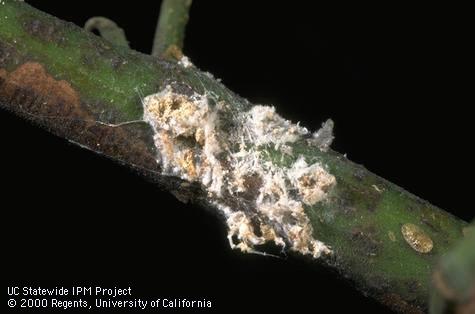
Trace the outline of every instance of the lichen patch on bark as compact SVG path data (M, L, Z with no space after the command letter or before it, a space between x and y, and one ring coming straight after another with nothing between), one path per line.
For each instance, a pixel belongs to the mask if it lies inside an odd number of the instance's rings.
M256 145L262 145L272 143L278 148L281 145L288 142L295 142L300 136L308 134L309 131L307 129L282 118L275 112L275 108L271 106L254 105L246 114L247 118L245 121L244 127L248 132L249 139Z
M183 56L179 59L178 64L180 65L184 67L184 68L188 68L193 66L193 64L187 56Z
M293 164L292 168L288 170L289 177L293 182L294 186L296 186L303 202L308 205L313 205L318 202L323 200L326 196L326 192L331 186L335 184L335 177L330 174L319 164L308 165L303 157L301 157Z
M246 252L257 252L256 247L267 242L273 242L278 245L303 254L309 254L316 258L322 254L331 252L327 246L313 237L313 230L304 208L325 201L329 190L336 184L335 178L319 163L308 164L303 156L295 156L295 161L288 167L277 165L265 158L264 151L268 148L277 149L284 154L293 155L290 144L310 135L307 129L282 118L275 111L274 107L258 105L239 113L231 112L230 106L211 95L195 93L191 95L185 95L168 85L163 91L144 98L144 120L152 126L158 155L164 174L177 176L186 181L200 183L207 192L210 199L226 218L230 246Z

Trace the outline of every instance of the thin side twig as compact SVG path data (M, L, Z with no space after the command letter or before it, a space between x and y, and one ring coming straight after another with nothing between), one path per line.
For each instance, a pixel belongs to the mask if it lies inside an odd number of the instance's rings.
M124 30L118 26L115 22L105 17L96 16L98 17L93 17L88 20L85 24L84 28L88 31L92 31L96 30L99 32L100 36L115 45L129 48L129 44L126 38Z
M164 0L162 3L153 45L152 55L157 57L166 58L180 59L182 55L182 52L185 35L185 30L189 15L189 10L193 0Z

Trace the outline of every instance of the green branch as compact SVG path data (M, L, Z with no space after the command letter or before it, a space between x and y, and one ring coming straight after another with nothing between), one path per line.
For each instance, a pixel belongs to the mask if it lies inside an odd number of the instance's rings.
M243 204L252 204L254 195L251 190L234 197L212 195L198 182L189 182L177 176L163 175L163 165L157 163L157 148L154 144L154 131L149 124L142 122L144 111L142 104L143 97L166 89L169 85L182 97L195 94L214 96L209 105L224 104L233 114L219 117L233 125L235 115L250 110L252 105L206 74L193 67L157 59L119 46L115 46L79 28L41 12L22 2L5 0L0 10L0 106L36 123L58 135L134 168L181 199L190 200L215 209L217 200L234 210ZM288 144L289 154L272 146L257 146L265 160L284 170L295 164L297 156L303 156L307 162L323 164L336 179L336 185L327 192L328 200L303 207L313 229L313 237L330 246L333 253L316 260L330 266L354 283L357 288L399 312L424 312L428 307L429 285L432 271L440 255L448 252L453 244L463 237L463 230L467 224L459 219L379 177L334 151L323 151L315 145L309 145L305 138ZM154 51L161 55L173 45L182 46L185 21L180 21L177 34L164 29L172 24L171 12L163 13L171 18L159 25L159 40L163 39ZM263 217L250 205L246 210L259 220ZM259 181L246 183L258 191ZM224 130L220 137L224 139L231 136ZM173 1L165 1L170 6Z
M173 58L177 60L181 59L185 35L185 30L189 15L189 10L193 0L164 0L161 6L159 19L157 25L152 52L153 56L165 58Z

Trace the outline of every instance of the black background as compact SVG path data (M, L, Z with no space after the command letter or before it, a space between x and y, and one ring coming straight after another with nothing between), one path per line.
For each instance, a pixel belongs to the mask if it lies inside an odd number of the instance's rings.
M469 45L471 39L462 8L387 4L383 6L311 5L309 1L194 1L184 50L196 66L212 73L231 89L254 102L274 104L285 117L314 129L330 116L335 122L336 139L333 148L374 172L466 220L473 219L472 184L465 183L472 174L472 96L469 92ZM0 111L2 224L4 232L3 266L8 285L70 286L75 285L132 286L135 297L207 298L213 301L213 308L222 313L230 311L285 310L300 313L307 309L315 313L362 311L370 313L390 313L384 307L364 297L326 270L295 257L279 259L243 254L230 250L226 238L226 229L216 216L192 205L184 205L126 168L53 136L6 112ZM37 8L82 26L89 16L109 16L125 29L132 48L146 53L150 52L160 1L27 1Z

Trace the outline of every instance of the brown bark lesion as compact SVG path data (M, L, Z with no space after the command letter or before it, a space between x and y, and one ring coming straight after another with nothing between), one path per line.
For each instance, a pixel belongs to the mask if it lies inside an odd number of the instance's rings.
M87 108L78 91L76 91L70 83L64 80L58 80L48 73L42 64L35 62L26 62L9 72L5 69L0 69L0 98L4 102L3 106L12 111L52 131L57 135L82 144L85 147L94 151L130 164L145 171L157 172L159 169L154 152L147 143L148 126L142 125L121 126L100 122Z

